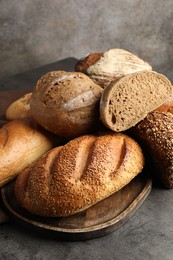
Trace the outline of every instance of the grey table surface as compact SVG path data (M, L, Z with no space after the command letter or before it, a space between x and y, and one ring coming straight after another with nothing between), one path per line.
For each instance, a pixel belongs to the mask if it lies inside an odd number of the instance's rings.
M95 239L85 241L71 242L61 241L55 238L37 233L24 228L11 219L10 221L0 225L0 260L23 260L27 259L38 260L58 259L73 260L97 259L114 260L133 260L137 259L148 260L154 259L161 260L173 260L173 190L165 189L154 184L148 197L132 217L121 227L112 233ZM61 69L72 71L77 60L73 58L69 58L25 73L17 75L5 80L0 83L0 90L22 88L31 89L38 78L48 71Z

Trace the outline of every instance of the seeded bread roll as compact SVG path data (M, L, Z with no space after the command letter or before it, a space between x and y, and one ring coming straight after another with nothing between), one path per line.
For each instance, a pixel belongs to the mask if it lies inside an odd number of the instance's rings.
M27 93L9 105L6 111L6 118L7 120L11 120L21 118L26 118L31 116L30 107L29 102L30 104L30 100L32 93Z
M164 186L168 188L173 188L173 114L166 112L153 112L148 114L146 118L144 119L131 129L134 137L145 147L147 154L149 154L151 162L154 163L156 170L153 174L154 177L161 181Z
M94 83L89 77L82 73L77 72L53 71L44 75L37 83L35 89L31 98L30 105L31 113L33 117L41 126L50 131L60 136L72 138L82 134L89 133L94 130L96 130L99 124L99 104L102 92L102 88Z
M50 136L46 136L45 133L38 129L37 125L33 122L29 120L23 119L17 119L9 122L4 125L0 128L0 187L11 180L15 178L20 171L33 162L49 150L54 146L53 140Z
M34 164L24 170L17 178L15 186L15 191L16 197L20 205L31 213L42 216L54 217L59 216L68 216L77 213L86 209L114 193L130 182L137 174L141 172L144 165L144 160L142 151L138 144L131 138L125 135L113 133L115 134L107 134L99 136L89 135L82 136L72 140L63 146L51 150Z
M111 49L102 53L92 53L83 58L78 61L75 67L76 72L77 71L82 72L89 76L95 83L99 85L103 88L106 88L110 83L111 82L117 80L122 77L129 74L139 71L147 70L151 71L152 69L151 65L132 53L122 49L120 49L114 48L116 49Z
M105 126L106 126L114 131L119 132L124 131L136 125L140 121L146 117L148 113L153 111L167 101L170 96L172 92L172 87L170 82L164 75L151 71L147 71L143 72L137 72L123 77L116 82L112 82L104 91L100 103L100 115L101 119Z

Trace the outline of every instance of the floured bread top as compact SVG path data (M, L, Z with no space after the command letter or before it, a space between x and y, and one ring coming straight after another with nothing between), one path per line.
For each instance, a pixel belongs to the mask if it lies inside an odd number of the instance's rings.
M141 59L135 55L125 50L121 49L111 49L105 52L104 52L100 59L93 65L88 68L87 71L88 74L115 74L115 73L120 76L127 74L133 73L135 71L148 70L152 70L152 67L146 62Z

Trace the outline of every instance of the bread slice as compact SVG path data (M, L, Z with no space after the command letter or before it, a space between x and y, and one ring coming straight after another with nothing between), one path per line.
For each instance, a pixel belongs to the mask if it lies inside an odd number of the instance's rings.
M32 213L37 215L53 217L60 216L68 216L84 210L114 193L126 185L138 174L142 171L144 164L144 158L140 146L131 138L126 135L118 133L107 133L99 136L89 135L85 135L72 140L67 143L63 146L52 149L35 163L21 172L16 181L15 188L16 197L20 205Z
M111 83L104 91L101 98L100 105L100 114L101 120L104 124L106 126L114 131L119 132L124 131L136 125L140 121L147 116L147 114L163 104L168 99L172 92L172 88L171 83L164 75L151 71L145 71L141 72L138 72L122 77L119 81Z

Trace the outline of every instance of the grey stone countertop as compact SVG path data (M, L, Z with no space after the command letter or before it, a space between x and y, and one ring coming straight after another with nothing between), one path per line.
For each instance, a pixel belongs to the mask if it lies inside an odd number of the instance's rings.
M0 225L0 260L49 260L60 259L69 260L86 260L91 259L104 260L150 260L154 259L161 260L173 260L173 190L165 189L154 182L152 189L148 197L129 220L114 232L91 240L72 242L61 241L50 236L45 236L27 229L19 225L11 219L7 222ZM49 70L58 70L56 69L72 70L76 60L73 58L69 58L43 67L38 69L15 76L0 83L0 90L22 88L31 89L37 79Z

